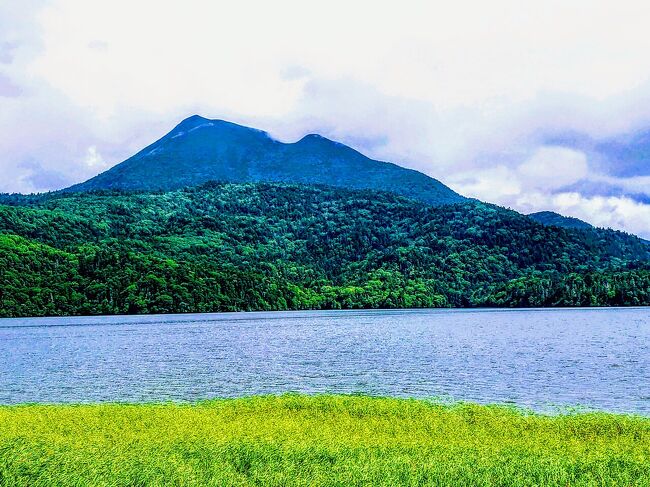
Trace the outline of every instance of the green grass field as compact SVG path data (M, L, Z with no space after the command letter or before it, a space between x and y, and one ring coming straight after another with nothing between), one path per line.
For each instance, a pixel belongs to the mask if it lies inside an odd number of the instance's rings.
M587 413L546 416L527 413L504 407L460 404L448 406L425 401L353 396L309 396L289 395L203 402L191 405L175 404L28 405L0 407L0 486L32 486L249 485L444 485L457 486L498 485L623 486L650 485L650 418L598 413Z

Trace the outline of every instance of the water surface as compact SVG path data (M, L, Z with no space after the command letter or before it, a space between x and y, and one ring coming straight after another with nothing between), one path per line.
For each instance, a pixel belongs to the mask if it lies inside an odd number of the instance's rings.
M428 310L243 313L15 319L0 320L0 403L191 400L293 391L311 393L333 392L416 397L433 397L489 403L512 403L540 410L577 405L596 409L650 414L650 308L620 309L500 310Z

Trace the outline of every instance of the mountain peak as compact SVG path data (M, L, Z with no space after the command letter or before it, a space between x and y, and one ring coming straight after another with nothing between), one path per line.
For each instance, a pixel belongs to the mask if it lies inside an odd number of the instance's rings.
M310 140L317 141L323 141L334 142L329 139L328 139L321 135L316 133L311 133L302 137L299 141L299 142L304 141L312 141Z
M224 120L220 119L210 119L196 114L186 118L177 125L174 129L161 139L162 140L185 134L201 128L209 128L225 130L234 130L244 132L263 134L268 137L267 133L260 130L248 127Z
M311 133L304 136L296 142L295 141L294 145L306 146L337 147L346 149L351 150L355 150L345 145L336 141L330 139L319 134Z
M181 120L181 124L198 121L200 122L209 121L211 121L207 118L197 114L194 114L189 116L182 121Z
M389 163L373 160L345 145L316 134L308 134L295 143L283 143L275 140L263 131L222 120L209 119L198 115L192 115L181 122L169 133L124 162L85 182L71 187L66 191L82 191L98 189L154 190L166 190L198 185L210 181L242 183L263 181L296 184L317 184L354 189L370 189L390 192L434 205L462 202L466 199L438 181L424 174Z
M201 124L208 122L210 122L210 120L206 118L196 114L188 117L181 121L175 128L175 130L182 129L189 129Z

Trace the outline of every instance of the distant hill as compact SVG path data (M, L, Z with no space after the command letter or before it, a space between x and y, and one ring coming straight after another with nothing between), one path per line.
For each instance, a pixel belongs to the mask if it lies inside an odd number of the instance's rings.
M585 229L590 229L594 228L592 225L584 221L573 217L569 217L550 211L544 211L540 212L532 213L527 216L542 224L555 226L564 228Z
M371 189L391 192L433 205L456 203L467 200L437 180L416 171L404 168L391 163L372 160L349 147L317 135L308 135L294 143L283 143L273 139L265 132L220 120L211 120L195 115L183 121L165 136L125 161L86 182L72 186L65 191L84 191L101 189L144 190L169 190L196 185L210 181L241 183L252 182L277 182L307 184L321 184L352 189Z
M192 312L253 310L491 306L589 306L650 304L650 248L636 237L620 232L597 229L583 230L542 225L514 211L474 201L435 207L385 192L275 183L224 184L208 183L202 186L165 192L128 192L113 190L12 198L12 206L0 206L0 316Z

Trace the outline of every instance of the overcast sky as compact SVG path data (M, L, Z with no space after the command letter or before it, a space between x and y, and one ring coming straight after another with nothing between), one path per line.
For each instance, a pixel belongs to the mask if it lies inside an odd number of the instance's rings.
M369 155L423 171L464 194L527 212L551 210L650 238L650 3L645 1L445 1L312 1L117 0L0 0L0 192L33 192L60 188L82 181L118 163L171 129L178 121L193 113L255 126L286 142L313 131L345 143Z

